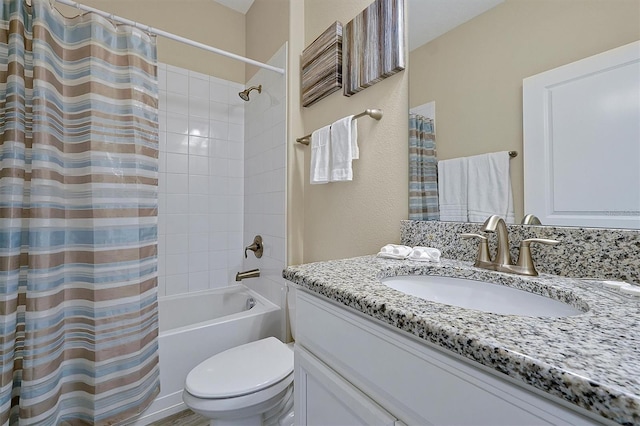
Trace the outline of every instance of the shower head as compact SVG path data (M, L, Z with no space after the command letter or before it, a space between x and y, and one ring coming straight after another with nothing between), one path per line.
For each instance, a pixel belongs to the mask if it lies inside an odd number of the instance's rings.
M238 93L239 97L243 100L246 101L250 101L249 94L252 90L257 90L260 94L262 90L262 85L258 85L260 86L253 86Z

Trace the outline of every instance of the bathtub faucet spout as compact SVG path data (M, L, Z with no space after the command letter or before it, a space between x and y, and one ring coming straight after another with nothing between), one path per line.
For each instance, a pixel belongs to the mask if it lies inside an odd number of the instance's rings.
M251 270L246 271L242 272L239 272L236 274L235 281L240 281L244 279L249 278L259 277L260 275L260 270L258 269L253 269Z

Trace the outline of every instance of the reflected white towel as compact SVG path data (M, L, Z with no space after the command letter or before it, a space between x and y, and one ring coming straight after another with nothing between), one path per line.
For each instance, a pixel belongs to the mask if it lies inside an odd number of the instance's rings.
M514 223L514 216L510 172L510 157L507 151L503 151L469 157L468 162L468 218L470 222L482 222L492 215L499 215L508 223Z
M331 152L330 175L330 181L334 182L343 181L350 181L353 179L352 160L359 158L359 153L357 145L357 125L352 114L335 122L331 126Z
M412 252L412 248L407 246L401 245L391 244L387 244L381 248L379 253L377 255L378 257L396 259L404 259Z
M425 262L440 262L441 251L435 248L415 246L407 258L410 260Z
M313 132L311 136L311 140L310 144L311 148L310 175L310 184L323 184L329 182L330 174L331 148L330 137L331 137L330 126L326 126Z
M440 221L460 221L465 222L468 220L467 191L467 178L468 172L467 157L438 161L438 190L440 217Z

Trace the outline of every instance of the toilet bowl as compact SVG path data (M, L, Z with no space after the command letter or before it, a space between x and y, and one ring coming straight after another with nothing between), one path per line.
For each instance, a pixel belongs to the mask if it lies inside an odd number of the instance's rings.
M210 420L213 426L229 426L233 425L254 426L269 425L288 426L293 424L293 355L292 344L286 345L274 337L263 339L238 346L212 356L195 367L187 376L183 393L183 401L193 411ZM293 299L292 288L289 288L287 306L292 307ZM293 333L293 325L290 320L290 325Z

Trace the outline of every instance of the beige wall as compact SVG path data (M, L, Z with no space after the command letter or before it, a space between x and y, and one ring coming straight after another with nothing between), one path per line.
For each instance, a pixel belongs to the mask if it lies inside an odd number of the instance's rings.
M354 162L354 181L313 186L309 184L309 147L299 144L290 147L289 172L290 186L303 188L303 196L289 193L289 215L301 215L304 222L294 234L290 233L290 263L308 262L376 253L382 245L399 241L400 220L407 218L408 200L407 136L408 76L404 70L351 97L346 97L339 91L307 108L301 108L302 131L290 136L290 141L347 115L359 113L368 108L380 108L384 110L384 118L378 122L366 117L358 120L360 159ZM304 0L304 44L289 52L298 62L302 50L336 20L345 24L369 5L372 0ZM291 96L300 99L299 84L292 88ZM296 257L295 251L303 251L302 259ZM299 67L290 71L299 73Z
M81 3L131 20L176 34L245 57L245 15L223 6L211 0L82 0ZM245 63L231 59L158 36L158 59L162 62L240 83L245 83ZM77 9L56 5L67 16L77 15Z
M410 53L410 107L436 100L437 157L443 159L501 150L517 150L522 154L522 79L527 77L640 39L640 0L507 0L506 2ZM523 216L523 162L520 154L512 163L512 177L517 220Z
M304 212L304 194L305 150L299 148L294 139L304 134L305 129L302 117L302 111L300 91L301 78L300 65L300 55L305 46L304 33L305 24L304 19L304 0L290 0L289 19L289 29L291 36L289 40L288 74L287 125L287 220L287 265L300 264L304 262L304 246L303 242L305 221Z
M253 4L246 15L246 42L245 51L247 57L261 62L265 62L270 59L273 55L289 38L289 0L255 0ZM249 81L252 76L257 72L258 68L251 65L247 65L246 70L246 77L245 81Z

